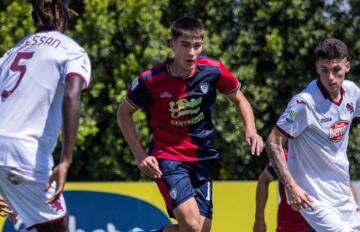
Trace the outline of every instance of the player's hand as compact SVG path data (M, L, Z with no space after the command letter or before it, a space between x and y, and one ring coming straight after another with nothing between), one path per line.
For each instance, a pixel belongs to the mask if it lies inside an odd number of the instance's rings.
M61 163L55 167L50 177L48 182L45 187L45 191L48 191L54 181L56 185L55 190L55 191L51 197L46 201L47 204L51 204L57 200L58 200L62 193L65 185L67 173L68 171L69 165L64 162L62 163Z
M14 213L10 208L9 206L1 196L0 197L0 216L5 217L9 215L9 214L13 214Z
M264 220L256 220L253 227L253 232L266 232L266 224Z
M257 134L256 131L246 131L245 134L245 138L248 145L250 146L251 150L251 154L253 155L257 154L255 155L259 156L264 148L264 143L262 137Z
M162 173L160 169L159 166L157 159L153 156L146 156L146 157L138 162L138 166L142 173L144 173L146 176L157 179L162 177Z
M289 203L293 210L297 211L303 208L308 208L314 210L314 209L312 205L312 200L310 196L299 186L296 184L291 184L293 185L289 185L289 187L286 187L288 194Z

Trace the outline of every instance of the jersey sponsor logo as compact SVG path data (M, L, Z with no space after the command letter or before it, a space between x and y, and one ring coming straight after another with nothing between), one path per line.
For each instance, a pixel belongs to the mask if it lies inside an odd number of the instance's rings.
M167 92L164 92L160 94L160 98L171 98L172 96L169 92L165 91Z
M323 123L331 121L333 119L330 117L325 117L327 118L322 118L320 121L320 123Z
M189 115L198 113L200 109L200 105L203 99L202 97L196 99L194 98L190 100L184 99L178 99L176 102L174 101L169 102L169 110L171 113L171 117L173 118L177 118L186 115L191 114Z
M201 92L205 94L208 93L209 89L209 83L207 82L204 82L200 83L200 90L203 91Z
M346 132L349 125L349 122L347 121L338 121L331 125L331 126L329 130L329 139L334 142L336 142L341 141Z
M353 104L352 102L348 103L347 103L346 107L347 111L349 111L351 114L354 113L354 109Z
M286 121L290 122L288 123L293 123L296 117L298 112L292 109L291 111L290 109L290 113L289 111L287 118L286 116Z
M201 113L195 117L190 119L190 120L183 121L171 120L171 124L177 126L186 126L198 123L199 122L204 119L204 115L205 114Z
M184 99L178 99L177 101L173 101L169 102L169 110L172 118L175 119L187 115L195 115L197 116L191 118L191 119L184 121L173 120L172 119L171 124L178 126L186 126L197 123L203 119L204 119L204 114L201 112L200 114L200 105L202 102L203 98L201 97L199 98L194 98L190 100Z

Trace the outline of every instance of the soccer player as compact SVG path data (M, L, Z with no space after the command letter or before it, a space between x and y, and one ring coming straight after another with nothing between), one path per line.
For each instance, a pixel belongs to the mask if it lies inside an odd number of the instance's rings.
M35 229L39 231L66 231L68 222L66 207L62 194L68 170L72 161L72 154L77 131L80 112L81 90L88 86L90 78L90 63L86 52L74 41L62 33L66 25L69 8L60 0L34 0L32 15L37 28L36 32L27 36L20 41L0 59L0 193L12 210L18 214L28 229ZM54 164L52 154L56 144L59 130L62 125L62 147L59 164L52 169Z
M348 56L348 49L344 42L334 38L328 38L318 44L315 50L315 65L319 78L314 80L300 93L294 96L267 139L266 146L267 153L280 180L285 187L289 204L293 209L298 210L315 231L339 231L343 232L360 231L360 210L351 193L349 173L349 163L346 152L350 126L353 119L360 116L360 90L352 81L343 80L350 69L350 62ZM289 156L287 163L285 159L282 145L288 138Z
M118 122L125 138L131 149L141 171L146 175L155 179L166 203L169 214L177 219L179 225L173 225L165 228L164 231L210 231L212 212L212 182L209 171L212 162L220 156L213 145L214 129L211 119L217 92L218 91L226 95L235 105L237 111L245 126L245 140L251 147L251 153L259 155L263 147L262 138L257 134L253 112L249 103L240 90L240 83L219 61L200 54L203 48L204 26L197 20L190 17L181 17L171 25L171 39L170 46L174 53L174 58L143 72L133 81L128 93L126 100L121 103L118 112ZM152 141L147 153L139 142L132 117L133 113L143 107L148 114L153 135Z
M280 202L278 207L277 218L277 232L306 232L313 231L311 228L298 211L295 211L287 204L284 186L280 182L279 184ZM270 161L261 174L258 179L256 191L256 210L254 226L254 232L267 232L266 227L264 215L265 207L267 202L268 196L268 189L270 182L276 180L277 176L273 167ZM286 160L287 158L287 152L284 147L285 155Z

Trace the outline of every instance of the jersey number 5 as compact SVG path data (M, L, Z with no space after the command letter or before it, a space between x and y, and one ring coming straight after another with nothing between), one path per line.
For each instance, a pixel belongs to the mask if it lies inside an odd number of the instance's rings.
M10 70L14 72L20 72L20 75L14 86L11 90L5 90L1 93L1 97L3 101L4 100L11 95L16 88L17 88L23 77L26 71L26 65L23 65L19 64L21 59L23 59L27 60L33 57L34 52L18 52L16 56L10 67Z

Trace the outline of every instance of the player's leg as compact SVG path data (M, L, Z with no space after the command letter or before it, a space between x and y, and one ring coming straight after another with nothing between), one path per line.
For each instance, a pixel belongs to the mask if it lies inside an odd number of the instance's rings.
M209 232L211 228L211 219L200 216L201 220L202 228L201 232ZM176 232L180 231L179 225L175 224L177 225L170 225L165 227L160 230L152 231L150 232Z
M191 170L190 174L191 184L195 193L194 196L183 203L176 208L175 207L174 213L179 223L180 231L196 231L209 232L211 227L211 222L213 206L212 201L212 181L209 173L209 169L211 166L211 161L201 161L195 163L189 164L190 170Z
M46 204L46 201L55 189L53 185L47 193L44 190L45 183L40 183L18 170L6 167L0 167L0 185L1 193L10 206L20 217L28 230L37 228L41 225L45 225L46 229L51 224L56 224L46 231L52 232L53 231L66 231L67 225L65 226L67 219L66 207L65 202L62 196L54 204ZM56 230L50 230L56 227Z
M203 225L202 222L198 205L194 196L196 195L191 178L194 171L191 163L184 163L176 161L163 160L159 160L159 166L163 173L162 178L156 181L165 201L170 216L178 220L179 225L173 225L166 227L163 231L169 232L176 231L201 231Z
M205 217L201 215L200 214L195 198L194 197L189 199L185 202L180 205L174 210L174 214L179 224L177 225L172 225L167 227L162 231L167 232L176 232L180 231L181 232L188 231L209 232L211 227L211 219Z
M66 216L58 220L53 221L33 226L34 229L39 232L67 232L68 230L68 217L66 214Z
M177 207L175 208L174 213L179 225L179 231L183 232L188 231L200 232L204 221L201 217L199 209L196 201L194 197L192 197L181 204Z

